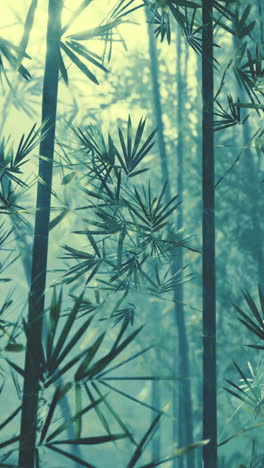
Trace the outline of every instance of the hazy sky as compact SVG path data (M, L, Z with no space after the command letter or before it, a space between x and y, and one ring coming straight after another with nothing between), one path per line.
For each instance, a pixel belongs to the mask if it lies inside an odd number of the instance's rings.
M101 103L109 102L109 86L104 73L92 66L90 70L95 73L100 83L99 87L88 81L74 64L69 70L70 84L69 89L61 81L60 88L60 98L59 113L67 112L67 106L72 105L73 99L77 102L81 110L89 107L91 116L100 107ZM106 67L114 74L121 73L129 67L131 53L144 53L148 58L148 38L145 18L143 9L139 9L134 14L127 17L129 21L119 27L120 32L126 43L127 52L121 43L114 43L111 63L105 63ZM47 23L47 16L48 0L39 0L29 44L27 50L32 60L25 59L23 63L30 71L34 79L42 79L43 75L45 54L45 38ZM1 3L0 35L9 40L15 45L19 45L23 32L23 26L32 0L8 0ZM116 0L93 0L70 28L68 34L74 33L93 28L101 23L116 4ZM28 118L21 109L13 107L5 122L5 130L12 133L13 138L19 137L22 132L27 131L32 124L32 119ZM104 120L107 126L109 121L127 117L129 111L126 100L121 102L106 110ZM157 39L157 45L173 74L176 69L175 45L168 46L165 40L162 45ZM65 0L62 23L65 24L72 13L82 2L80 1ZM85 41L84 44L92 51L100 55L103 50L103 41ZM196 58L190 51L189 61L188 82L190 86L195 73L195 66ZM40 114L40 101L36 101L36 116L33 120L39 122ZM32 99L32 93L27 91L21 94L21 100ZM141 117L134 108L135 119ZM172 21L172 31L174 35L174 25ZM144 83L144 75L141 82ZM197 91L195 86L193 93ZM164 90L160 89L162 95ZM193 66L189 65L193 62Z
M1 2L1 10L0 23L1 35L8 39L12 39L14 43L18 43L23 31L23 23L25 20L28 9L30 5L30 0L20 0L19 2L12 0L5 1ZM93 0L89 7L83 12L75 22L70 31L72 33L77 31L89 29L100 23L115 4L117 0ZM141 23L141 27L126 23L126 25L121 27L121 31L126 29L125 37L128 47L139 48L145 47L145 30L143 16L143 11L138 10L133 17L135 19ZM46 17L48 4L48 0L39 0L37 12L35 19L34 30L32 36L32 41L41 35L45 33L46 25ZM77 2L72 2L72 0L66 0L64 5L63 16L63 23L65 23L74 10L69 6L74 4L74 9L77 9L81 1ZM129 16L130 22L133 16Z

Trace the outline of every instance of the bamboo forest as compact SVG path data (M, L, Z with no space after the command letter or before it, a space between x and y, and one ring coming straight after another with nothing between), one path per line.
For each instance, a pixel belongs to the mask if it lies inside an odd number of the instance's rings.
M263 209L264 157L264 0L1 0L0 13L0 375L0 468L153 468L264 468L264 213Z

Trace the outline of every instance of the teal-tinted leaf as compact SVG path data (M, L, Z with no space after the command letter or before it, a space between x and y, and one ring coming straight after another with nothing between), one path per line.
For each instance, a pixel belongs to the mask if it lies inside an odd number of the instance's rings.
M70 418L58 427L53 433L48 436L47 441L48 442L49 442L62 432L66 430L68 427L74 423L85 414L91 410L95 408L95 406L96 406L101 403L105 397L102 397L97 400L91 404L87 406ZM55 441L51 443L57 443L57 441ZM64 442L60 442L58 443L62 443Z
M143 453L151 439L154 435L157 429L162 414L158 414L154 419L150 426L141 440L136 449L131 459L128 464L127 468L133 468L141 457Z
M57 289L53 288L53 293L50 307L48 323L48 330L46 344L46 349L47 361L49 361L52 353L54 339L61 312L62 300L62 288L60 291L58 298L57 297L56 290Z
M93 82L98 85L99 83L95 76L79 58L64 44L61 41L61 46L64 51L75 65Z
M0 443L0 449L1 449L7 446L19 441L20 440L20 436L17 436L13 437L5 441Z
M10 422L18 415L22 407L21 404L15 411L2 422L1 421L0 427L0 431Z
M69 209L67 208L63 209L62 210L62 211L49 222L49 231L50 231L56 227L65 217L69 212Z
M65 385L60 384L56 389L49 407L49 410L44 424L42 430L40 439L40 443L42 443L43 442L45 438L51 422L55 410L58 402L63 398L68 391L72 388L72 384L70 383L63 384Z
M57 380L64 374L79 362L87 352L87 350L84 350L80 353L79 353L73 358L68 361L64 367L60 367L59 369L55 369L54 371L49 373L49 378L44 382L44 386L47 387L53 383Z
M257 320L261 328L262 326L263 328L263 321L261 316L255 303L252 298L248 292L249 291L244 291L243 294L244 298L246 299L247 303L253 314Z
M134 354L129 358L114 366L106 370L98 375L98 377L100 380L103 376L116 369L139 357L141 355L153 348L153 345L151 345L135 354Z
M94 54L93 54L84 46L75 41L67 41L66 43L68 47L69 47L76 53L80 55L84 58L103 71L107 73L108 71L101 62L93 57Z
M33 26L35 14L38 2L38 0L31 0L25 23L24 24L24 28L23 35L18 48L17 66L17 70L18 69L25 55L27 46L29 41L31 31Z
M45 446L50 449L62 455L63 455L71 460L72 460L82 466L84 466L88 468L96 468L95 465L93 465L83 460L78 457L56 447L50 444L46 444Z
M161 414L162 412L154 407L154 406L149 405L146 403L136 398L125 392L118 389L112 385L111 385L107 382L103 380L97 379L99 380L101 384L105 386L119 395L132 401L138 404L155 412L156 413Z
M79 329L73 336L73 337L64 348L57 358L56 363L58 367L68 354L69 355L74 347L83 335L88 329L93 317L91 317L85 321Z
M69 183L75 178L77 173L75 172L77 171L73 171L63 177L61 184L61 185L65 185Z
M117 27L121 22L120 20L115 20L113 21L108 23L97 27L92 29L85 30L75 34L69 35L70 39L79 40L88 40L93 39L99 37L104 37L106 33L110 32L113 28Z
M149 171L149 168L145 168L145 169L138 170L133 172L128 175L130 179L131 178L134 177L138 175L147 171Z
M257 334L264 339L264 336L263 323L261 323L261 327L252 320L242 309L235 305L233 305L237 311L243 318L244 319L243 321L244 325L246 321L247 324L246 327L250 326L250 330Z
M6 350L4 351L11 352L20 352L24 350L24 345L18 343L14 343L10 342L4 349Z
M70 18L64 27L62 28L61 35L65 33L66 31L73 23L78 17L90 4L93 0L83 0L81 4L72 14Z
M57 445L59 444L88 445L96 445L108 442L112 442L127 437L126 434L116 434L112 435L107 435L90 437L86 437L78 439L53 441L55 442L52 443Z
M202 447L210 442L209 438L208 440L204 440L196 442L195 442L184 447L180 448L176 450L170 455L160 460L155 460L147 464L140 467L141 468L153 468L169 462L173 460L177 457L181 456L189 452L194 449Z
M19 366L15 363L11 361L8 358L7 361L11 367L13 367L16 371L17 372L23 377L25 376L25 371Z
M110 426L107 421L106 417L104 416L103 411L99 408L101 407L97 405L94 409L103 427L108 435L112 435L111 432ZM94 404L96 400L95 399L93 396L92 392L90 391L89 387L86 382L85 385L85 389L88 396L92 404ZM102 393L99 397L103 397ZM103 401L105 402L105 398Z
M72 309L68 316L68 317L64 326L62 329L61 333L51 357L50 358L51 365L50 370L54 370L57 366L57 360L60 353L62 353L63 348L68 336L69 332L70 332L78 312L80 307L81 302L83 297L83 292L75 301ZM69 349L69 347L66 348Z
M119 355L135 338L141 330L143 328L142 326L139 328L127 337L118 347L114 348L105 356L97 362L86 372L86 376L90 379L97 375L100 372Z
M261 422L253 426L248 426L237 432L227 439L223 441L217 445L219 447L226 444L228 442L234 438L238 437L240 435L245 432L249 432L248 431L261 427L262 425L263 427L264 421Z
M79 383L76 383L75 386L75 409L76 414L80 413L82 408L82 398L81 387ZM75 422L75 438L77 439L81 438L82 426L82 418L78 418ZM95 405L95 410L97 409L97 405ZM95 404L95 401L91 402Z
M113 408L107 400L105 397L102 404L105 405L108 410L112 415L119 425L120 427L127 436L131 441L133 444L137 444L136 443L132 435L125 424L124 424L122 420L118 414ZM93 383L92 381L92 385L97 393L101 398L103 396L100 390L94 381ZM105 419L105 424L109 425L108 424L107 421ZM109 430L110 432L110 427Z
M2 56L5 57L12 69L17 69L18 71L21 76L26 80L30 80L31 76L28 70L21 64L17 67L17 53L19 52L19 48L14 45L9 41L1 37L0 38L0 73L2 72L10 88L11 84L7 76L4 66ZM29 58L27 54L24 55L28 58Z
M234 383L227 379L226 380L227 384L228 383L237 390L244 395L243 400L244 402L252 407L255 407L256 400L251 397L248 392L244 391L244 390ZM233 396L237 395L237 398L239 398L239 395L232 392ZM242 397L240 394L240 399L242 399Z
M69 82L68 77L68 72L66 67L61 53L60 48L61 47L57 46L57 58L59 70L61 74L63 80L66 85L67 87Z
M259 301L260 299L261 309L263 318L264 320L264 297L262 289L260 285L258 285Z
M264 346L258 345L245 345L248 347L261 350L264 350Z
M237 370L246 384L247 384L247 386L251 391L253 395L254 395L257 400L258 400L258 396L255 389L254 388L250 383L249 380L248 380L243 372L235 362L234 363L234 364Z
M85 375L86 371L92 360L96 354L102 343L105 336L105 332L103 332L97 339L94 344L90 346L86 352L86 355L83 361L78 368L75 374L75 381L81 380Z
M14 159L14 166L20 166L22 162L25 158L41 141L45 136L47 131L47 127L45 131L45 128L48 124L45 122L37 129L36 130L36 125L35 123L26 137L24 133L19 142L17 150Z
M126 235L126 229L124 226L123 228L119 235L117 253L117 268L119 272L122 263L123 253L123 246Z
M254 327L249 324L248 321L246 321L242 319L239 318L239 319L243 325L256 335L262 340L264 340L264 332L262 330L258 329L256 325L254 325Z
M131 8L129 8L134 2L134 0L128 0L126 1L122 1L117 3L116 7L112 10L111 15L111 19L119 19L119 20L124 17L138 9L143 7L145 5L141 4Z

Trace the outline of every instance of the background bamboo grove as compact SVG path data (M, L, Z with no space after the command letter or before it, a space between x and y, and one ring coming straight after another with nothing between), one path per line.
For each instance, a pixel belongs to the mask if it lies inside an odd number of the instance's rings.
M264 138L264 41L263 8L261 0L78 0L23 0L19 4L10 0L1 6L0 57L1 112L0 117L0 406L0 466L22 468L57 467L184 468L260 468L264 466L263 437L264 340L263 223L262 199Z

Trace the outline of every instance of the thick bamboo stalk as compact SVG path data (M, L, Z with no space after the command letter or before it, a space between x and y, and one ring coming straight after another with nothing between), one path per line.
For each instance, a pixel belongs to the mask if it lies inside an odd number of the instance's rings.
M29 304L25 369L21 425L21 439L19 451L19 466L26 468L34 468L38 404L42 349L41 344L43 321L48 249L48 242L52 177L52 165L54 149L56 115L57 109L58 79L58 69L57 50L61 26L61 20L62 0L49 0L47 38L47 47L43 87L42 110L42 122L47 122L48 131L44 135L40 145L40 153L45 159L40 158L39 165L39 181L38 185L32 260L31 285L29 297Z
M214 161L213 107L214 97L213 49L213 0L203 0L202 9L203 32L202 33L202 82L203 104L203 121L202 125L203 141L202 145L203 159L203 181L202 185L203 197L203 250L202 254L203 262L203 371L203 435L204 439L210 439L210 443L204 447L203 454L204 468L217 468L217 450L216 446L217 434L217 413L216 390L216 320L215 275L215 216Z

